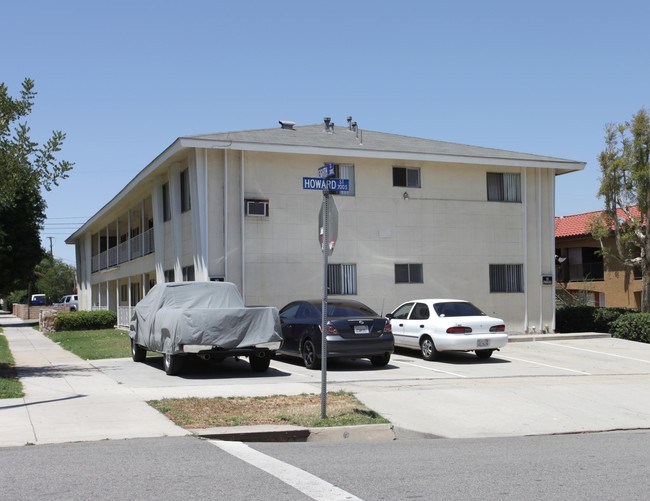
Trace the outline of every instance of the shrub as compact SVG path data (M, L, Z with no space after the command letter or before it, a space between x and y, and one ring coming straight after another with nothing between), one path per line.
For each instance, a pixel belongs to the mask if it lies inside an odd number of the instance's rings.
M641 342L650 343L650 313L628 313L617 317L619 318L612 323L610 332L613 337Z
M112 328L117 324L117 316L116 312L104 310L96 311L61 312L57 314L55 321L55 330L59 331L80 330L88 330Z
M611 325L615 321L622 315L627 314L636 314L630 310L623 308L612 308L589 306L564 306L556 308L556 332L611 332Z

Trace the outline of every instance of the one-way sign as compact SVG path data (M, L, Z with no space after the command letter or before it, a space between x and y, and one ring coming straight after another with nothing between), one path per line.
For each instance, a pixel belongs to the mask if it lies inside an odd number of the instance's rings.
M328 189L334 191L349 191L349 180L347 179L331 178L327 179L308 177L303 177L303 189L310 189L319 190Z

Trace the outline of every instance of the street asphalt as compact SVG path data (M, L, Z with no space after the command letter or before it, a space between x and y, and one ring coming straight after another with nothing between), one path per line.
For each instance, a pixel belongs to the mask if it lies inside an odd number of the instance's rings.
M353 391L362 402L391 421L392 425L311 430L294 427L250 427L186 430L176 425L145 403L152 399L197 396L255 396L320 392L320 372L306 370L298 359L275 359L265 374L251 372L247 362L231 359L209 373L200 372L177 377L165 376L159 357L149 357L144 364L125 359L85 361L65 350L17 317L0 313L0 321L10 345L26 397L0 400L0 447L142 437L180 436L195 433L206 437L248 441L285 440L338 441L423 438L459 438L489 436L514 436L650 428L650 400L640 397L650 389L650 345L612 339L603 334L512 336L510 345L486 362L464 353L437 364L420 360L415 353L396 352L387 368L375 369L366 361L332 363L327 390Z

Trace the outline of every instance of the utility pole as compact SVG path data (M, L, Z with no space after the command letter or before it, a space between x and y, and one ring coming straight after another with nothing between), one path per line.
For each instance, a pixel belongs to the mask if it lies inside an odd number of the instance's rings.
M47 237L50 241L50 255L53 260L53 241L54 237L50 237L52 236L48 237Z

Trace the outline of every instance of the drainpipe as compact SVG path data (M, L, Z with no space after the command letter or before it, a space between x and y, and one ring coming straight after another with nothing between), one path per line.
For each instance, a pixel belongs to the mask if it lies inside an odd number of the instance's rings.
M224 281L228 281L228 210L228 150L224 148Z
M537 241L538 247L537 251L538 267L538 274L537 279L539 294L539 321L538 328L540 333L543 333L543 286L541 278L543 269L542 266L542 204L541 200L542 190L541 185L542 179L541 172L541 168L537 168L536 176L537 190Z
M244 302L246 305L246 293L245 289L246 285L245 260L245 235L244 218L245 214L244 207L244 177L245 171L244 150L241 150L240 181L240 210L241 218L240 216L241 228L240 230L241 238L241 291Z
M551 261L552 283L551 297L552 305L552 316L551 331L555 333L556 323L556 310L555 297L556 289L555 252L555 193L555 171L551 170L549 173L549 177L550 191L552 195L550 203L549 218L550 223L549 227L550 237L550 242L552 242L552 246L550 256Z
M527 278L528 270L528 242L527 219L528 212L527 195L527 169L522 167L522 187L523 223L523 252L524 256L523 263L524 268L523 272L524 300L524 332L528 332L529 328L528 305L528 282Z

